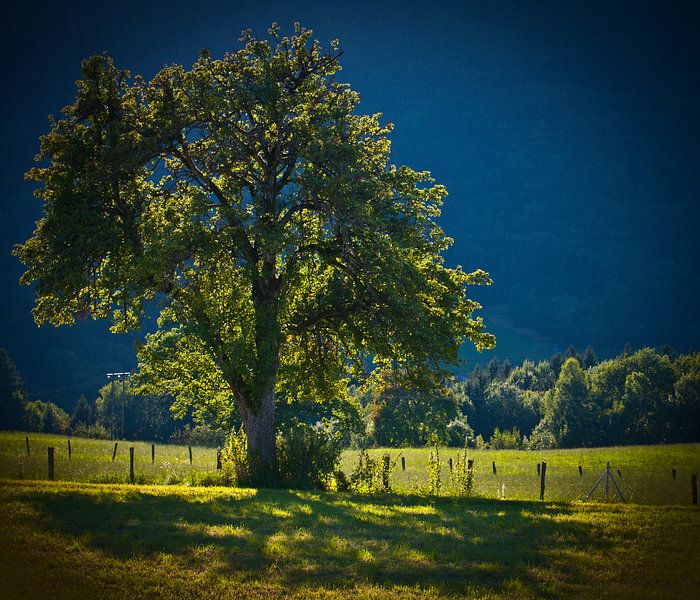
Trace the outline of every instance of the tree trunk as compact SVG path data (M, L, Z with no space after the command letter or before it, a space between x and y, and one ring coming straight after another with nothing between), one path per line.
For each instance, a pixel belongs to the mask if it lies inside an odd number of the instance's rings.
M278 298L274 280L267 279L267 285L255 285L253 291L256 321L256 330L255 337L257 353L255 383L250 405L242 412L243 423L248 443L248 459L251 479L250 484L256 487L275 486L278 482L275 449L275 396L279 358L280 333L278 319Z
M250 479L246 484L256 487L264 487L275 486L277 482L277 474L275 450L275 391L276 377L267 382L266 389L259 398L259 405L256 409L246 408L242 411L242 421L247 440L247 451Z

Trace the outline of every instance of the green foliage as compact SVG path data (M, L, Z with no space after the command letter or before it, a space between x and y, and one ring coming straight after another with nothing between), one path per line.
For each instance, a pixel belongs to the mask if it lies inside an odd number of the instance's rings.
M450 491L452 495L463 497L471 497L474 493L474 470L470 465L467 453L466 445L463 450L457 457L449 474L450 478Z
M392 491L390 484L390 475L396 466L399 456L393 461L389 453L383 453L379 456L375 458L371 457L365 449L359 451L358 461L349 478L349 486L351 490L357 493L368 493L372 494L389 493Z
M192 411L197 422L231 427L245 422L253 471L269 472L274 466L274 405L277 391L288 401L320 402L343 397L349 378L373 360L375 367L399 366L410 374L439 373L458 362L460 344L469 339L480 349L494 347L495 340L473 314L481 306L466 296L466 286L491 283L486 272L446 268L442 255L452 242L436 223L446 191L425 172L390 164L390 124L358 113L359 95L336 79L341 53L336 43L325 49L310 32L297 24L291 37L281 37L276 26L262 40L245 31L242 48L219 59L203 52L189 71L180 65L167 66L148 81L118 69L107 55L84 60L76 98L41 140L38 160L44 162L26 175L37 184L44 211L32 238L14 249L27 268L21 282L36 285L35 322L63 325L82 317L111 318L113 332L138 329L148 304L157 298L163 304L157 329L139 350L138 393L159 396L173 394L177 413Z
M428 462L428 480L426 488L427 493L434 495L439 495L441 490L442 481L441 480L441 466L439 450L438 446L435 446L434 451L431 449Z
M23 404L26 399L26 395L21 377L12 359L9 354L4 348L0 348L0 429L21 429L23 422Z
M110 439L110 433L105 427L98 423L88 425L82 422L78 422L74 427L71 427L71 434L78 437L97 439L105 440Z
M407 387L399 381L384 380L370 408L374 441L381 446L403 447L418 446L434 443L447 444L450 438L448 427L449 423L458 416L455 399L449 395L448 390L438 387L430 387L426 389Z
M334 476L338 470L342 449L342 435L337 431L332 422L318 422L313 427L301 422L277 435L277 457L281 483L286 487L297 489L329 489L334 481Z
M466 417L462 416L453 420L448 424L447 429L449 438L448 445L452 447L466 447L469 443L474 444L474 431L467 421Z
M95 419L94 411L94 407L89 404L85 396L81 394L71 415L70 420L70 427L73 432L79 425L86 427L93 424Z
M497 426L489 441L489 446L492 448L497 450L502 449L521 449L523 445L523 441L520 432L517 428L501 431Z
M251 477L249 465L249 459L247 449L247 438L242 428L230 432L221 451L221 464L225 482L230 485L235 485L243 487L249 482Z
M55 404L50 402L43 402L39 400L24 403L24 410L23 419L25 427L30 431L37 431L45 433L63 433L68 431L70 422L68 414Z

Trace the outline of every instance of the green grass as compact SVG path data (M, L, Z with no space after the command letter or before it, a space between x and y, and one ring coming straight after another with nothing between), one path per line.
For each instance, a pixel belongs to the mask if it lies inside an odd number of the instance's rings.
M473 499L429 498L406 495L372 497L325 493L174 486L101 485L67 482L1 481L0 486L2 560L0 564L0 596L6 598L372 598L383 599L472 597L485 598L694 598L700 593L700 510L690 506L651 507L628 504L571 504Z
M542 451L492 450L469 450L468 457L474 459L475 493L481 497L500 498L505 490L505 497L511 499L534 500L539 498L540 482L537 472L537 464L545 460L547 464L545 500L570 501L579 499L587 494L610 460L613 473L626 499L631 502L647 504L687 504L691 502L691 473L700 474L700 444L676 444L678 445L640 446ZM427 482L429 448L414 449L378 449L368 450L372 457L387 451L398 463L392 475L390 485L399 492L414 490ZM449 478L449 457L455 465L457 457L462 451L452 448L440 448L443 487L447 486ZM357 452L345 452L342 464L344 471L349 472L357 461ZM405 458L406 470L402 471L399 455ZM604 495L596 493L595 499L604 499ZM496 463L496 476L492 469L492 462ZM583 475L579 475L578 465L582 466ZM672 469L676 469L676 480L672 475ZM610 483L611 499L614 491Z
M547 461L547 470L545 499L564 502L579 499L588 492L609 461L623 493L628 501L643 504L689 504L691 500L691 473L700 474L700 444L670 445L541 451L469 450L469 457L474 459L476 495L486 498L500 498L504 493L507 499L539 500L540 485L537 473L537 462ZM114 442L71 438L72 458L68 460L67 437L30 433L30 457L26 455L25 433L0 433L0 479L47 479L47 446L55 447L55 476L58 480L100 483L125 483L129 481L129 446L135 447L135 482L143 484L215 484L218 480L216 469L216 449L193 447L193 465L189 464L188 447L156 444L156 463L151 463L151 443L119 441L116 461L112 461ZM398 493L415 493L427 480L429 448L415 449L372 449L370 454L375 456L387 450L394 459L403 456L406 461L406 471L402 471L399 459L389 482ZM446 491L449 476L448 459L458 457L459 449L441 448L443 487ZM349 474L357 462L357 452L346 451L341 466ZM492 472L492 461L496 461L497 475ZM582 476L577 472L580 464L583 470ZM672 476L672 469L676 469L676 480ZM606 499L600 493L594 499Z
M156 444L155 463L151 459L151 442L118 441L117 453L113 462L114 442L36 433L0 433L0 479L47 479L47 446L55 447L55 478L60 480L99 483L125 483L129 481L129 448L134 446L136 483L167 484L187 483L196 484L208 479L215 480L216 470L216 449L192 447L192 466L189 461L188 446ZM30 455L27 457L25 435L30 439ZM71 442L71 458L68 454L68 438Z

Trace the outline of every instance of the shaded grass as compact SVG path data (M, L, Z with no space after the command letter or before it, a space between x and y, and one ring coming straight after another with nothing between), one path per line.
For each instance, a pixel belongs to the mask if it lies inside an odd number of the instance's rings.
M308 598L427 598L450 597L498 598L653 598L696 597L700 590L700 578L696 566L699 558L700 510L689 507L642 507L634 505L573 504L428 498L407 495L371 497L291 491L0 481L0 501L4 518L0 521L4 558L0 565L3 598L49 597Z

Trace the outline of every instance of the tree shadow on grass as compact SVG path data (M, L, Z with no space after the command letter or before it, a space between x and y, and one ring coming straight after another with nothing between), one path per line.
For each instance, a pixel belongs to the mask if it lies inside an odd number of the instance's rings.
M582 557L590 546L604 551L607 543L579 521L563 518L572 513L571 507L530 502L510 502L403 496L362 496L274 490L251 491L247 497L215 496L140 492L84 494L69 491L32 496L29 502L41 516L40 527L80 538L84 544L119 558L148 558L165 553L180 557L188 568L213 570L240 580L259 580L263 573L273 573L277 582L290 587L311 586L342 589L354 586L358 581L385 586L407 585L434 588L441 593L463 593L468 586L497 594L515 586L532 596L550 596L552 580L578 585L584 581L587 567Z

